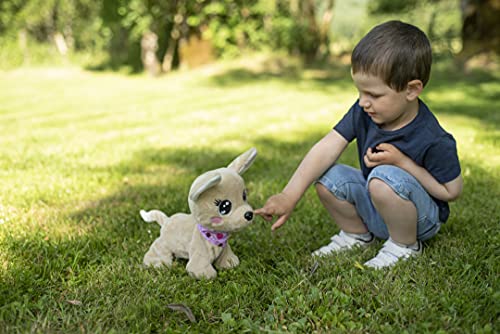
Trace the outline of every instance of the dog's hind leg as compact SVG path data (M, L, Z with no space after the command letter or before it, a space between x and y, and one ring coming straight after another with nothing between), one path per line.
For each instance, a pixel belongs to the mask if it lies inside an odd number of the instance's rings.
M154 241L147 253L145 254L143 262L146 266L150 266L159 267L163 265L170 267L173 261L173 254L170 250L165 248L161 246L161 237Z

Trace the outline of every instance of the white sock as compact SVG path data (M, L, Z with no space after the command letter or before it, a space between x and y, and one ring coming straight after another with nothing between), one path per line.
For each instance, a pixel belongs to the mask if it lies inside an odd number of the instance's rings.
M355 233L351 233L343 232L347 235L356 239L360 239L366 242L368 242L372 240L373 238L373 234L370 232L363 233L359 234Z
M416 251L419 250L419 244L418 240L413 244L407 245L394 241L391 237L392 242L397 245L403 248L408 248Z

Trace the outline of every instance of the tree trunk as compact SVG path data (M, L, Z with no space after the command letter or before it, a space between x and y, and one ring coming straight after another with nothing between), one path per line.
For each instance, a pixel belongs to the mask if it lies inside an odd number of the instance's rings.
M28 33L25 27L18 32L18 36L19 46L22 52L23 56L23 64L29 63L30 57L29 49L28 44Z
M181 11L177 0L174 0L174 5L175 13L173 26L170 32L169 36L169 40L167 45L167 49L163 58L162 64L162 68L163 72L167 73L172 70L175 53L178 48L179 40L183 37L182 30L182 24L185 18Z
M316 11L315 0L305 0L301 3L302 7L301 14L298 14L304 17L302 18L305 20L309 36L311 40L306 47L303 51L305 55L306 61L309 63L316 59L317 54L320 46L320 29L317 22L316 15Z
M160 64L157 58L156 53L158 46L158 38L156 34L152 32L147 32L143 34L141 41L141 58L144 68L151 76L155 76L159 75L161 71Z
M462 33L461 31L462 41L462 50L457 56L458 60L463 64L473 56L480 53L492 51L500 55L500 0L462 0L461 5L463 20Z
M333 16L334 0L328 0L323 2L325 5L321 7L322 12L321 14L321 18L317 19L317 2L314 0L303 0L301 3L301 10L298 17L303 21L307 27L310 40L310 45L307 45L305 50L303 50L307 62L309 62L323 58L328 54L329 48L329 32Z
M317 58L323 58L329 54L329 45L330 41L329 36L330 29L333 17L334 0L328 0L326 8L324 10L319 26L319 33L320 43L318 51Z
M179 37L175 37L171 36L169 40L167 49L163 58L162 64L162 68L163 72L167 73L171 71L173 66L173 62L175 53L179 39Z
M56 48L61 56L66 56L68 52L69 49L65 38L63 34L61 32L57 31L53 34L53 35L51 39L53 40L56 47Z

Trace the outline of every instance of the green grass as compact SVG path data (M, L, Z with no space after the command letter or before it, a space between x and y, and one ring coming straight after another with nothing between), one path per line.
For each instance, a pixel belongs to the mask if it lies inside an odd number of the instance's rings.
M428 244L423 255L385 271L369 271L358 265L376 254L377 247L320 260L317 269L309 253L327 242L337 230L311 190L306 194L288 224L274 233L261 218L231 239L232 248L242 261L238 268L220 272L214 281L195 281L186 274L184 260L177 260L171 269L144 269L140 261L160 230L141 221L138 210L158 208L169 214L187 210L187 192L194 177L208 169L224 165L252 145L259 149L258 159L245 176L250 193L249 200L254 207L262 205L268 196L282 189L307 150L337 122L357 97L347 67L336 65L328 68L304 69L293 63L251 57L242 62L177 73L157 79L140 76L85 72L74 68L22 69L0 73L0 332L59 332L63 333L228 332L340 332L491 333L499 331L500 293L499 289L500 157L500 73L475 72L465 75L452 70L446 63L438 64L423 99L432 107L444 127L456 137L466 185L462 198L453 204L450 220ZM191 308L198 322L192 324L184 314L170 310L166 305L180 302ZM351 145L342 158L342 162L357 165L356 150Z

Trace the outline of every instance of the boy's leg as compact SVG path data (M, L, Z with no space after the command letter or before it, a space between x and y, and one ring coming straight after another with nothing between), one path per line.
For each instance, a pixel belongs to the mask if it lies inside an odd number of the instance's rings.
M380 179L374 178L370 180L368 187L372 201L376 209L383 219L387 227L392 240L403 245L413 245L417 240L417 212L414 203L409 200L401 198L390 186Z
M372 201L387 227L390 237L376 257L365 264L369 266L379 268L393 265L400 259L404 259L421 253L422 246L420 241L428 239L437 233L440 227L438 207L417 180L407 172L395 166L384 165L374 168L368 178L368 187Z
M366 181L359 170L348 166L339 164L332 167L316 182L316 189L320 200L341 230L339 234L335 235L331 238L331 243L314 252L313 255L325 255L334 252L349 249L355 246L366 246L374 241L373 234L369 232L367 227L363 222L371 215L376 214L375 210L371 204L366 187Z
M348 233L361 234L369 232L367 228L362 221L358 214L354 205L345 200L340 200L336 197L324 186L318 182L315 186L319 198L321 202L340 229Z

